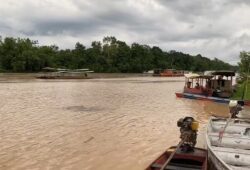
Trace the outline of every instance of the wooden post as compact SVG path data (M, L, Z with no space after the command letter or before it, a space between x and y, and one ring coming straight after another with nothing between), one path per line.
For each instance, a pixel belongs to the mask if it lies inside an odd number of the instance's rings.
M233 89L232 88L232 81L233 77L231 75L230 80L231 84L230 82L230 87L231 93Z

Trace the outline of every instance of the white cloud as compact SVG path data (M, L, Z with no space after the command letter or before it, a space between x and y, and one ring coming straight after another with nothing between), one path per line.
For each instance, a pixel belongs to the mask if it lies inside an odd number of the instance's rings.
M100 40L107 35L112 35L129 43L136 42L146 44L159 46L164 50L177 50L196 55L197 54L213 58L215 57L234 64L239 60L238 55L241 50L249 51L250 43L250 3L242 0L210 0L204 1L196 0L192 1L180 0L93 0L90 1L86 0L23 0L19 1L13 0L0 0L0 30L1 36L29 37L38 41L42 44L56 44L61 48L73 48L77 41L81 42L88 46L90 45L91 41Z

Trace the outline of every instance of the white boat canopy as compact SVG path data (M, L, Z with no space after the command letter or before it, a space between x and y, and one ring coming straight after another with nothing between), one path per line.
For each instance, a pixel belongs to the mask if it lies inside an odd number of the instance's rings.
M200 75L195 73L187 73L189 74L185 74L183 75L187 78L196 78L200 77Z
M200 75L196 73L190 73L188 74L184 74L185 77L189 79L199 79L197 78L204 79L209 79L215 76L211 75Z

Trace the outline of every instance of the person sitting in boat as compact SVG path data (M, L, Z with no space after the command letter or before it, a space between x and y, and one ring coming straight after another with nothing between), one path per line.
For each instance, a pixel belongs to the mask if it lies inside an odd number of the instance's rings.
M187 88L191 88L191 82L189 80L187 83Z
M206 81L206 88L210 89L211 87L211 80L210 79Z
M196 82L195 88L198 89L200 88L200 86L198 82Z
M224 87L225 83L225 82L222 75L221 74L218 78L217 82L220 87Z

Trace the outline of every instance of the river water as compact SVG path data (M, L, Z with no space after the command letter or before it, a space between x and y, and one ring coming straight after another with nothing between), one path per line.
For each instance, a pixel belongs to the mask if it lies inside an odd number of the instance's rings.
M119 170L138 170L143 169L168 147L176 144L179 140L179 133L175 122L180 118L186 116L193 116L201 123L199 132L200 137L198 146L204 146L204 133L205 125L208 120L210 115L215 114L223 116L227 116L228 109L226 105L194 100L176 98L174 92L183 90L184 78L137 77L98 79L61 81L28 79L16 79L0 81L0 169L6 170L41 169L50 169L55 170L59 169L90 170L95 170L99 169L106 170L114 169Z

